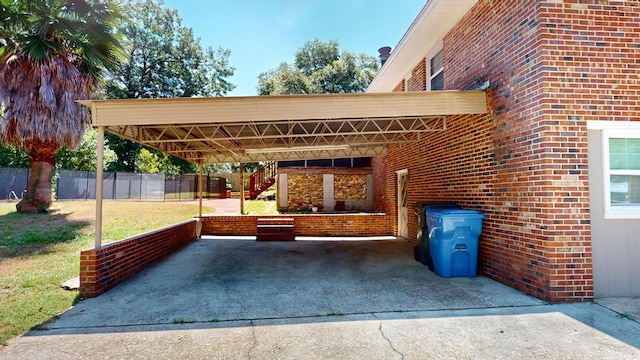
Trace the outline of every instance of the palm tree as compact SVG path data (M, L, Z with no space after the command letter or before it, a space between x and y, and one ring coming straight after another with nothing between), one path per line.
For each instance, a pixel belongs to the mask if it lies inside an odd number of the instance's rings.
M31 171L24 199L16 205L17 210L22 213L46 212L51 204L51 179L55 164L55 154L62 147L74 148L79 145L85 127L90 121L87 109L75 101L81 99L88 99L106 71L115 67L121 58L122 53L115 31L122 19L118 6L112 0L0 0L0 100L4 113L0 128L0 141L6 144L25 148L31 163Z

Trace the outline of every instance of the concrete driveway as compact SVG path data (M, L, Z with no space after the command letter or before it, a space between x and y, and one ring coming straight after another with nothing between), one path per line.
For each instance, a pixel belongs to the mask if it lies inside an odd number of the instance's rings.
M167 259L146 269L129 281L96 298L83 301L55 320L11 342L0 351L0 359L170 359L307 359L311 358L370 359L534 359L544 358L571 359L640 359L640 323L595 304L573 304L549 305L484 277L442 279L413 260L411 244L399 240L359 241L302 241L261 243L248 239L201 239Z

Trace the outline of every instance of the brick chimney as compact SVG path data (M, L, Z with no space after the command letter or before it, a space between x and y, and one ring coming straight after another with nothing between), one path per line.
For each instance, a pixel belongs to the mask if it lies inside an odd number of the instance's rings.
M390 56L391 48L392 47L386 46L378 49L381 65L382 66L383 66Z

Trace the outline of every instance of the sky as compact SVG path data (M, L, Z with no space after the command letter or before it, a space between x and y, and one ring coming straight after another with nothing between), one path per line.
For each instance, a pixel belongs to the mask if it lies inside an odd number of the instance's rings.
M165 7L177 9L184 26L191 27L203 47L222 48L231 50L230 65L236 68L235 73L229 80L237 87L228 95L233 96L245 96L256 95L257 78L260 73L277 67L282 62L293 62L295 53L307 41L317 38L322 41L337 40L341 51L348 51L378 56L378 48L385 46L395 47L427 1L425 0L204 0L165 0Z

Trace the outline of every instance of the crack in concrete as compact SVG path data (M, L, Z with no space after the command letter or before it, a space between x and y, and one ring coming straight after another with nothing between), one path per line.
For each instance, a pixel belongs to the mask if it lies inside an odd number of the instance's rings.
M369 315L373 313L369 312L334 312L330 305L326 305L330 313L320 313L313 315L302 315L263 317L246 318L242 317L226 319L204 320L192 320L185 323L188 324L201 324L214 322L217 323L226 323L248 321L273 320L285 320L292 321L298 319L309 319L328 316L336 316ZM163 319L160 321L135 323L127 324L110 324L90 325L68 326L53 326L56 322L46 325L42 325L37 329L33 330L43 332L70 329L120 328L127 328L143 326L170 325L177 325L169 319ZM425 312L430 313L446 311L471 311L478 310L531 308L540 307L553 306L545 302L545 304L495 306L482 308L478 307L472 307L424 309L400 310L393 310L378 312L384 314L408 314Z
M381 335L388 343L392 350L400 356L402 360L406 359L405 358L405 355L397 349L396 349L391 340L389 337L387 337L382 328L382 320L381 320L373 313L372 312L373 317L377 319L379 323L379 327L378 329Z
M256 328L253 320L251 320L250 324L252 331L252 344L248 351L248 359L252 359L252 354L257 345L257 341L256 337L255 328Z

